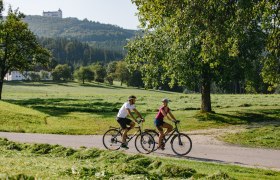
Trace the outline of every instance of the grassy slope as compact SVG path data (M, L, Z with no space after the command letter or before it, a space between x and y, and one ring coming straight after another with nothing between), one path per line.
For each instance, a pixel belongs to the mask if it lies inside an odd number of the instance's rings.
M102 134L111 125L116 126L118 125L114 119L122 103L126 101L128 95L135 94L137 97L137 108L146 118L145 128L154 128L153 121L157 109L161 104L160 100L165 97L172 99L170 105L174 115L182 121L181 128L184 131L199 129L223 127L230 125L251 124L257 124L265 122L268 126L275 123L279 124L280 114L280 95L212 95L212 105L215 113L209 114L200 114L197 109L200 107L200 94L186 94L128 88L117 86L109 86L94 83L83 86L77 83L35 83L9 82L4 85L3 99L0 103L0 131L26 132L68 134ZM266 141L266 138L261 136L258 141ZM270 133L274 133L274 131L266 131L266 136Z
M20 177L34 177L38 179L96 179L99 173L104 176L100 179L108 179L112 177L116 179L145 179L146 176L149 179L183 179L181 178L207 179L280 179L280 172L258 169L248 168L230 165L224 165L212 163L205 163L186 160L180 160L172 158L151 157L147 157L140 155L128 155L124 154L119 151L105 151L94 149L82 149L76 150L62 147L57 145L37 144L20 144L5 140L0 138L0 148L1 152L0 161L5 163L0 163L0 179Z

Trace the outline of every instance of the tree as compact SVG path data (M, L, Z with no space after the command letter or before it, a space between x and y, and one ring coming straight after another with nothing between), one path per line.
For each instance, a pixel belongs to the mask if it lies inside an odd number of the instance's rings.
M196 81L200 84L201 96L201 110L205 112L212 112L210 95L212 82L219 81L222 77L222 70L226 67L233 61L240 60L246 65L247 63L242 60L249 61L251 60L247 57L241 60L239 57L242 44L252 26L259 23L259 18L261 14L259 10L259 1L235 0L208 0L210 1L200 0L193 1L165 0L158 1L150 0L132 0L138 8L139 12L138 16L142 25L146 30L143 37L139 37L128 43L128 53L126 60L131 64L139 67L144 76L143 81L160 79L163 82L166 78L170 79L169 85L172 86L177 83L184 86L192 87ZM243 47L247 51L251 50L247 47ZM263 53L260 50L258 54Z
M141 72L137 70L133 71L130 73L130 74L129 78L127 82L127 86L139 87L143 87L144 86L142 78Z
M91 66L93 67L91 67L95 74L95 81L97 82L101 82L103 83L105 79L106 75L106 70L104 66L102 64L98 63L94 65Z
M280 35L280 3L279 1L271 0L267 0L265 1L261 1L260 5L260 9L262 10L261 22L262 28L266 33L268 37L266 43L265 52L266 54L263 59L262 64L263 64L262 75L263 78L266 83L270 84L269 90L272 90L279 86L280 82L280 41L279 43Z
M53 80L59 81L60 80L67 81L65 80L70 80L72 77L71 69L69 65L65 64L63 65L59 64L59 66L58 64L52 72Z
M125 61L118 61L116 67L116 69L115 74L117 79L121 82L121 87L123 83L128 81L129 77L129 73L127 65Z
M49 80L50 79L49 72L42 70L39 72L40 79L43 80Z
M8 11L8 15L5 20L0 19L0 100L2 97L2 93L3 81L5 76L8 71L13 70L23 71L32 69L35 65L40 64L46 67L50 60L50 52L40 46L36 39L36 37L29 29L27 24L22 21L24 15L18 11L14 11L10 8ZM1 5L2 2L0 4L0 13L2 9Z
M94 80L94 74L93 70L89 67L84 67L82 66L74 72L74 77L80 81L82 81L83 85L84 83L85 79L86 80L90 82L93 80Z
M32 72L27 75L29 76L31 81L40 81L41 79L39 74L35 72Z
M106 74L107 72L106 80L110 83L108 84L113 85L113 81L114 81L116 75L115 75L117 63L116 61L112 61L114 62L110 62L107 66L106 69Z
M3 17L2 16L2 11L4 10L3 1L4 0L0 0L0 19L1 21Z

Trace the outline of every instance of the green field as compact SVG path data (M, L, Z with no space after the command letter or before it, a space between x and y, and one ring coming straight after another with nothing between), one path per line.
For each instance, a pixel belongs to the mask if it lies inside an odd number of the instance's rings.
M132 179L153 179L157 180L164 179L172 179L176 180L189 178L194 179L207 179L211 180L218 179L242 179L246 180L255 179L280 179L280 172L258 169L248 168L230 165L225 165L213 163L207 163L185 160L179 160L175 158L167 158L138 155L128 155L118 151L104 151L96 149L84 149L86 148L76 149L66 148L58 145L38 144L22 144L16 143L0 138L0 149L1 153L0 160L0 179L88 179Z
M187 131L200 129L219 128L226 128L227 126L242 125L246 126L257 125L258 127L273 126L278 126L280 123L280 95L276 94L264 95L226 95L216 94L212 95L212 105L215 113L199 113L200 101L200 94L191 94L175 93L163 91L149 90L116 86L109 86L105 84L90 83L82 86L80 83L57 83L9 82L4 84L3 95L3 101L0 101L0 131L23 132L65 134L102 134L110 126L118 126L115 119L118 110L127 99L129 95L133 94L137 96L137 109L144 115L146 120L144 128L154 128L153 121L162 98L167 98L171 99L170 107L177 119L181 120L181 131ZM267 138L268 135L275 136L275 131L266 130L265 134L258 134L258 138L250 143L258 145L255 141L259 141L266 147L279 148L279 143L273 146L266 145L271 143L271 139ZM223 138L232 143L247 144L240 141L228 140L234 138ZM245 137L240 140L242 140L247 141Z
M2 95L3 99L0 103L0 131L15 132L47 133L62 134L103 134L110 125L118 126L115 119L118 110L130 94L137 95L137 109L144 115L146 120L144 128L154 128L153 121L162 98L171 98L170 106L176 118L181 120L180 130L185 131L202 129L236 127L237 128L249 128L239 133L224 135L220 138L228 142L248 146L272 148L279 149L280 95L273 94L269 95L224 95L216 94L212 95L212 104L214 113L200 113L200 94L188 94L114 86L92 83L84 85L77 83L54 83L10 82L5 84ZM182 160L178 160L170 158L148 157L139 155L129 156L118 151L114 152L83 148L78 150L66 148L60 146L20 144L1 139L0 144L1 155L0 160L0 179L92 179L107 179L111 178L118 179L173 179L191 178L196 179L280 179L280 173L274 171L240 167L238 166Z

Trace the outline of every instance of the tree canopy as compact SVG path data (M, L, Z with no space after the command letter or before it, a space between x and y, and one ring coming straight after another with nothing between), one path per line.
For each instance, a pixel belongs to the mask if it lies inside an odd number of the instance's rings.
M249 76L246 70L253 65L253 60L263 57L264 47L268 47L269 37L273 32L272 30L264 31L260 24L263 24L265 11L269 11L272 6L279 10L279 4L274 1L222 0L199 0L195 1L165 0L158 1L150 0L132 0L136 5L139 11L138 15L142 25L146 30L145 36L137 38L128 44L128 54L126 58L127 62L143 73L145 85L158 86L165 81L168 80L170 87L178 84L192 88L198 81L202 97L201 110L208 112L212 110L211 106L210 89L212 82L222 83L233 76L229 77L230 70L233 65L241 71L245 75ZM272 19L264 21L270 25ZM279 13L280 11L269 13L271 15ZM270 8L265 2L273 4ZM276 30L279 31L279 24ZM250 44L253 42L257 44Z
M1 43L0 52L0 99L1 99L3 80L6 74L10 70L14 70L23 71L32 69L36 65L40 64L46 66L47 66L50 61L50 52L39 45L34 34L30 31L27 24L22 21L24 15L18 11L14 11L10 8L8 11L8 15L5 20L0 19L0 45Z

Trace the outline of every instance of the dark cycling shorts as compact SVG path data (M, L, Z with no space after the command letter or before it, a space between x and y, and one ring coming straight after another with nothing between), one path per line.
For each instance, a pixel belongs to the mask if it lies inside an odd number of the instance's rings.
M155 126L159 128L160 127L165 123L163 120L159 119L155 119L154 122Z
M129 125L130 125L132 121L130 119L126 118L120 118L118 117L116 118L118 123L119 123L122 128L122 129L126 129L128 124Z

